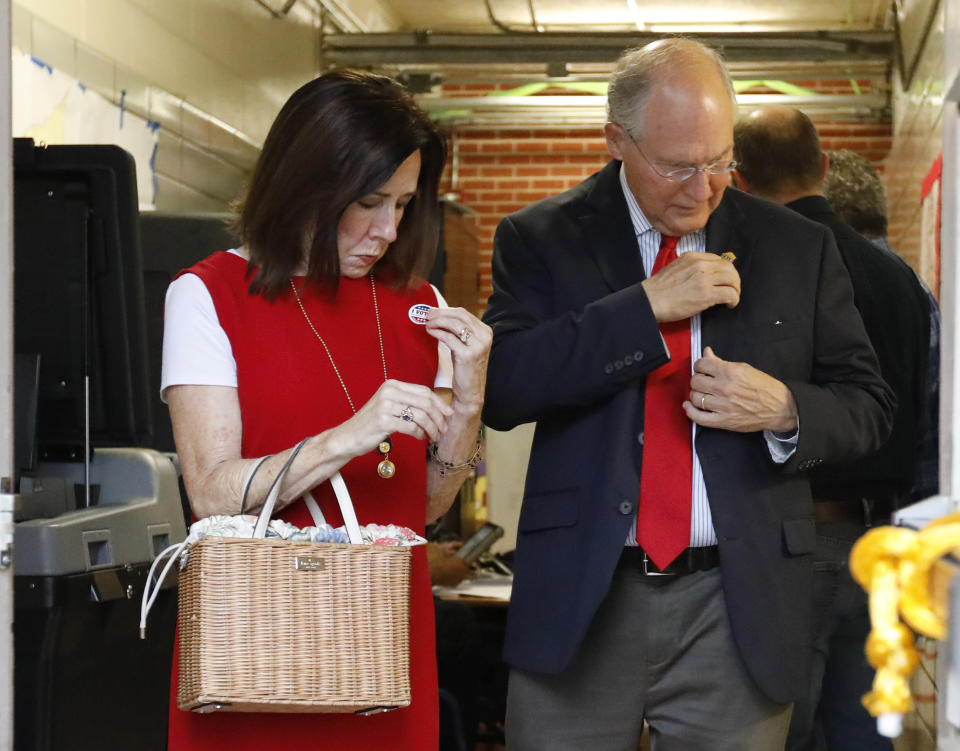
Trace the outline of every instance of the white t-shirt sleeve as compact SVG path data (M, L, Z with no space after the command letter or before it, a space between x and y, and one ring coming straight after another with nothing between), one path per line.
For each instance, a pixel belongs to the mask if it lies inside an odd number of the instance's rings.
M161 382L161 397L165 403L165 388L174 385L198 385L237 386L236 366L230 342L219 321L213 301L204 283L194 274L183 274L169 285L165 300Z
M438 343L438 372L434 384L434 388L451 388L453 379L453 366L451 353L448 346L442 343ZM433 285L431 285L437 299L437 307L442 308L447 308L449 306L437 288Z

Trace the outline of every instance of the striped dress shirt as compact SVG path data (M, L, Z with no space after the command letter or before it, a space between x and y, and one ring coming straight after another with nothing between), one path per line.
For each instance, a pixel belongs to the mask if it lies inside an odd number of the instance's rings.
M697 452L692 451L691 525L689 546L694 547L715 545L717 541L703 475ZM650 277L660 246L661 235L644 215L626 181L624 170L621 165L620 180L641 255L645 276ZM778 463L785 463L794 452L798 437L798 431L790 436L778 436L769 431L763 431L773 460ZM678 257L686 252L706 252L706 233L704 228L680 237L676 249ZM693 365L701 355L701 316L697 314L690 318L691 352L691 376ZM636 516L634 516L626 542L627 546L636 546ZM697 425L691 421L691 447L695 438ZM642 443L643 433L638 438Z

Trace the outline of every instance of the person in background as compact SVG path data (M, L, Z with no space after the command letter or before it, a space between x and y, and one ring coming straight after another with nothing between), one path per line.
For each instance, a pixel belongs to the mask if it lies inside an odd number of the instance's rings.
M462 545L462 541L455 537L449 538L442 535L431 535L428 528L427 558L432 586L455 587L463 581L474 576L474 571L463 559L457 556L457 552Z
M892 750L891 741L877 734L875 722L860 702L869 689L874 675L863 651L870 628L867 596L849 574L848 561L853 542L874 524L888 524L891 512L908 499L917 474L916 437L924 408L929 327L928 300L913 270L896 255L877 248L836 216L823 194L823 179L829 168L813 124L803 112L780 104L756 109L737 123L734 131L735 179L740 189L773 200L831 230L853 284L855 301L879 360L882 374L898 398L892 433L880 449L856 461L821 466L810 472L817 529L813 666L808 696L796 703L787 748L791 751L814 749Z
M170 408L176 448L195 517L256 511L295 444L309 437L289 468L280 491L280 517L300 527L312 523L301 494L311 491L332 525L343 523L327 478L339 470L352 494L360 521L402 524L420 533L449 507L469 468L475 467L490 331L465 309L450 309L422 277L429 270L438 240L437 187L445 156L444 140L402 87L387 77L341 70L328 72L299 88L282 107L267 136L237 217L241 247L211 255L174 280L166 295L162 390ZM176 710L176 655L171 690L169 749L328 749L421 751L438 746L438 706L433 607L425 548L414 547L411 575L410 654L412 701L409 707L368 717L349 714L198 714ZM271 455L255 475L245 509L240 509L241 483L250 466ZM333 659L332 655L304 654L304 662Z
M852 289L830 231L782 208L727 187L733 162L734 93L723 63L711 49L687 39L667 39L624 53L611 76L605 132L611 163L577 187L505 217L494 234L493 292L483 319L494 329L483 422L498 431L537 421L520 516L505 647L510 676L506 728L509 751L634 751L646 719L654 751L768 751L783 747L793 701L807 690L814 534L808 472L828 460L846 460L879 447L888 433L894 405L853 303Z
M850 225L877 247L894 254L887 240L887 212L885 191L875 168L868 158L854 150L826 150L829 166L823 181L823 194L839 218ZM936 299L925 283L919 279L927 297L930 313L929 349L926 382L926 401L918 428L917 445L917 469L914 485L910 492L911 501L920 501L939 493L939 390L940 368L940 310Z
M457 751L464 745L471 751L476 743L479 715L478 711L482 654L480 629L472 610L464 603L435 597L436 644L438 675L441 697L446 691L450 701L446 707L441 703L439 751ZM440 539L428 529L427 557L432 585L451 588L474 576L474 570L455 554L463 543L458 539Z

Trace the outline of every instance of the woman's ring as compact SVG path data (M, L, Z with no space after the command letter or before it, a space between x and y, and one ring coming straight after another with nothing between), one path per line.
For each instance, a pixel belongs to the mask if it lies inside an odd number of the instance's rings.
M705 403L706 394L701 394L701 410L705 409L704 405Z
M457 333L457 335L461 342L465 345L469 344L472 333L468 328L464 327Z
M412 421L414 416L412 408L408 405L403 408L398 416L405 421Z

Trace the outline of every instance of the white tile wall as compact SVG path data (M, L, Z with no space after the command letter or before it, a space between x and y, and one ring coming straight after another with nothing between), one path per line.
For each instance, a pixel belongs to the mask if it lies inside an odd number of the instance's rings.
M942 149L944 42L942 10L931 31L909 88L905 90L897 70L893 76L893 103L894 123L892 148L884 166L884 179L887 195L891 245L901 253L915 268L919 268L921 210L920 201L922 181ZM917 645L921 655L921 666L912 677L910 685L916 701L916 708L904 718L905 732L895 745L897 751L932 751L935 747L936 707L935 694L937 641L918 638ZM928 285L934 289L934 279L926 278Z
M91 90L95 91L108 99L112 100L116 89L116 83L115 66L112 60L79 43L76 47L75 77Z
M223 210L236 197L255 162L259 147L278 109L293 90L316 74L319 38L313 26L292 19L276 20L255 3L231 0L16 0L12 7L13 46L65 72L117 104L123 95L126 108L161 124L156 162L159 188L158 209L176 206L182 211Z
M52 66L71 76L76 78L76 40L67 33L39 19L34 19L32 26L32 54Z
M943 78L944 58L942 10L931 30L909 89L904 89L898 70L894 67L892 94L894 119L892 148L885 162L883 178L886 186L890 226L889 237L891 244L915 268L919 268L921 211L920 198L922 181L942 149ZM935 279L926 277L927 284L933 289Z

